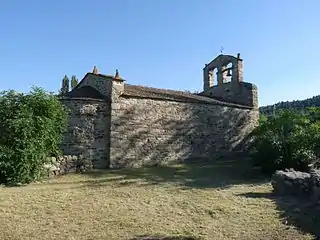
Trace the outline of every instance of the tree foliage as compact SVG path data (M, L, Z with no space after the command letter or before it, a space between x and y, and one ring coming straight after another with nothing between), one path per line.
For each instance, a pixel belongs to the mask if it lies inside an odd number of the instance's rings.
M0 129L1 133L0 138L0 183L27 183L32 181L41 177L44 162L47 156L59 154L59 145L62 139L62 135L65 130L66 126L67 113L56 96L39 88L34 88L27 94L18 93L12 90L0 93Z
M69 92L69 87L70 81L67 75L66 74L62 80L62 86L60 90L60 94L65 94Z
M273 105L271 105L260 107L260 113L267 115L271 115L274 113L274 109L278 112L282 110L291 110L300 111L304 112L304 110L310 107L320 107L320 95L316 96L314 96L314 97L303 100L299 100L282 102L277 103Z
M313 107L307 109L303 112L299 112L290 110L284 110L272 117L263 115L260 120L260 124L251 134L254 140L254 144L253 159L256 165L260 166L265 173L270 174L277 170L289 168L293 168L297 170L305 171L308 169L308 165L319 158L320 142L320 108Z
M74 89L78 84L78 80L74 74L71 79L71 89Z

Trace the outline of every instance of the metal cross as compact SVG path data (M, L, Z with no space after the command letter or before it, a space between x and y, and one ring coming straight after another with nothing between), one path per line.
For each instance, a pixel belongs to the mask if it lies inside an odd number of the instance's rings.
M222 45L220 49L221 54L223 54L224 48Z

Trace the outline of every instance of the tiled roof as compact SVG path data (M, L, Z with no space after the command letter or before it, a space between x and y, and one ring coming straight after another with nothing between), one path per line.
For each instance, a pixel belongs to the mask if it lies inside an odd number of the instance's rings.
M63 95L62 97L77 98L87 98L102 99L106 99L106 96L102 95L99 91L94 88L90 86L85 86L77 88L76 88L69 92Z
M164 100L184 102L201 103L216 105L221 105L234 107L247 108L251 108L251 107L233 103L226 102L212 97L201 96L201 94L195 94L182 91L155 88L143 86L124 84L124 91L121 96L124 97L149 98L150 99ZM76 88L66 94L63 95L63 97L78 98L85 98L106 99L106 96L105 96L95 89L89 86L85 86L81 87L80 84L87 76L92 75L100 78L102 77L106 79L106 81L114 79L114 77L110 75L107 75L87 73L86 75L80 82Z
M250 107L238 104L230 103L218 100L214 98L202 96L197 94L190 93L182 91L178 91L165 89L161 89L142 86L125 84L124 91L122 95L124 97L150 98L152 99L165 100L177 101L184 102L203 103L215 105L221 105L239 107L246 108L250 108Z

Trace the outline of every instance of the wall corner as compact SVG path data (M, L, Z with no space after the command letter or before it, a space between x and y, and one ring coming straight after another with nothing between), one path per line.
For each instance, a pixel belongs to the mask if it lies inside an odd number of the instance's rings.
M118 159L117 157L119 153L119 144L121 141L121 135L119 132L122 126L121 127L121 122L119 118L123 109L121 102L121 96L124 92L125 84L125 80L119 77L119 74L117 70L115 75L111 82L112 87L111 85L110 108L110 135L109 140L110 138L109 151L109 168L114 168L115 166L115 161L116 163Z

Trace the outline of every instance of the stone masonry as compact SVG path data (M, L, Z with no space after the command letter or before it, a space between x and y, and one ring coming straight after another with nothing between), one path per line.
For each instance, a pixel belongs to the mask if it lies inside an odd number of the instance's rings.
M83 156L82 155L78 156L74 155L63 155L65 156L53 157L48 157L46 162L43 167L45 171L49 177L52 176L65 174L69 173L80 172L84 172L90 170L92 170L92 162Z
M185 103L169 101L158 101L151 99L146 99L124 98L119 102L111 128L111 158L110 167L141 166L141 165L168 164L174 162L182 162L186 160L207 159L213 158L231 151L238 146L255 124L258 116L258 112L254 110L224 106L190 103Z
M242 75L242 60L228 55L220 55L205 67L204 72L204 92L197 94L126 84L117 71L115 76L99 74L95 67L94 73L88 73L72 91L61 97L61 101L69 111L69 124L61 147L65 155L84 156L96 168L106 168L137 167L149 165L161 165L188 161L209 160L223 155L245 149L246 137L256 125L259 117L257 94L257 87L250 83L243 82ZM231 83L224 83L221 77L218 85L214 86L211 80L206 76L213 68L218 67L223 72L231 61L232 65L228 74L232 71L233 76Z
M109 155L107 146L109 138L107 136L109 124L107 121L110 115L109 106L105 101L100 99L80 98L62 98L63 103L69 110L69 122L67 130L64 136L65 141L63 141L61 145L64 155L81 155L90 160L95 167L100 168L104 168L109 167L105 157Z

